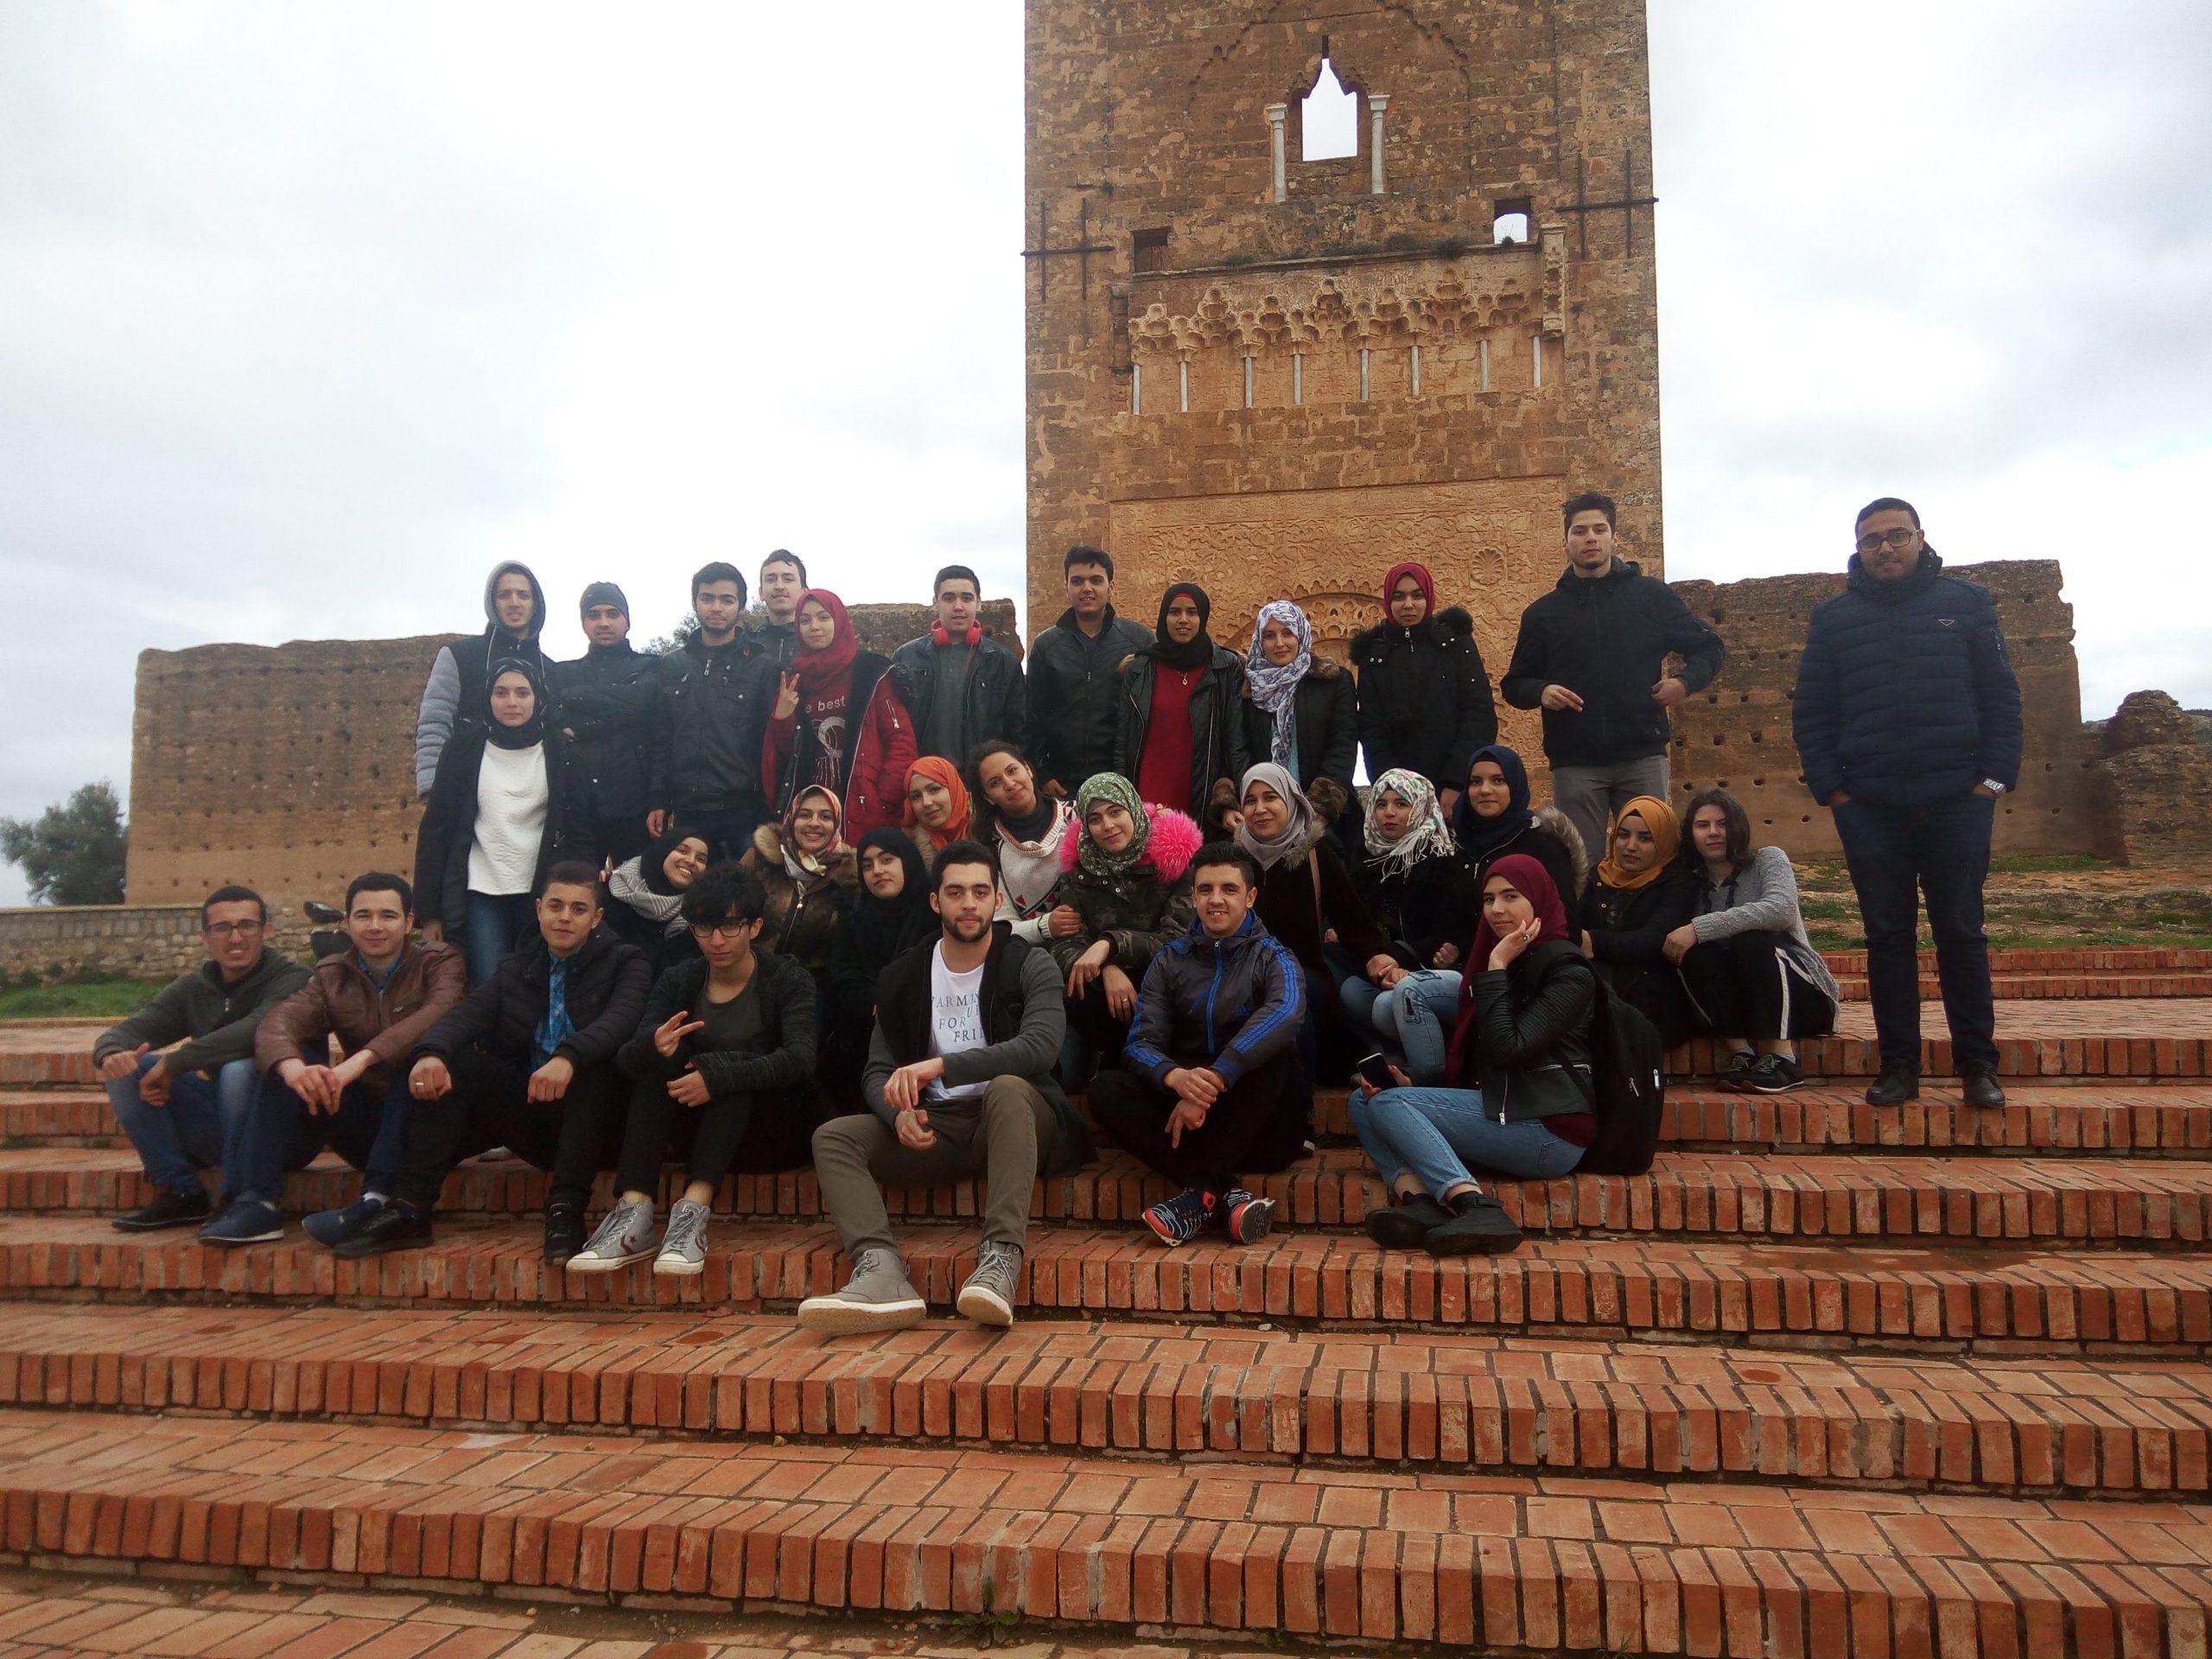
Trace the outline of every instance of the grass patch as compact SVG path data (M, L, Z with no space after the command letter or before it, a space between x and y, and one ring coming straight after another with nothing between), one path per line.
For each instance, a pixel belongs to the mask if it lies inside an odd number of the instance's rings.
M68 982L48 986L19 986L0 988L0 1020L28 1021L85 1018L119 1019L140 1007L168 982L162 979L105 979Z
M1993 874L2024 874L2101 871L2113 868L2107 861L2088 854L2065 854L2062 855L1993 855L1989 862Z

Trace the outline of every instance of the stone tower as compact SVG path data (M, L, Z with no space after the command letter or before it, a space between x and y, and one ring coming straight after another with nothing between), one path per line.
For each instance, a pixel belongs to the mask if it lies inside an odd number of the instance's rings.
M1033 632L1060 612L1060 553L1079 540L1114 551L1124 608L1147 623L1164 583L1192 577L1212 594L1214 637L1242 649L1259 605L1278 595L1300 599L1332 651L1378 617L1381 577L1400 558L1429 564L1446 600L1468 605L1493 678L1504 666L1520 608L1563 568L1558 505L1576 487L1602 487L1619 500L1624 551L1662 569L1658 382L1647 57L1643 0L1027 0L1027 321L1029 602Z

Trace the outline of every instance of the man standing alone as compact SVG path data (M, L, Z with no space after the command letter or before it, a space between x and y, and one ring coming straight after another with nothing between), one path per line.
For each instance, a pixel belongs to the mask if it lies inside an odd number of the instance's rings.
M1669 710L1713 680L1725 652L1719 635L1693 615L1670 587L1615 554L1615 502L1602 493L1586 492L1571 498L1563 507L1567 569L1553 588L1527 607L1501 688L1507 702L1520 709L1541 708L1544 749L1551 767L1554 803L1573 822L1586 848L1604 849L1614 812L1639 795L1668 799ZM1676 677L1662 673L1669 652L1682 655L1685 665Z
M1982 900L1997 799L2017 785L2024 741L2021 699L1993 600L1981 585L1945 574L1910 503L1885 496L1859 512L1847 591L1814 609L1793 701L1793 730L1808 790L1832 810L1863 918L1881 1069L1866 1099L1891 1105L1917 1097L1920 1028L1916 940L1917 890L1924 891L1945 1013L1967 1104L2003 1106Z

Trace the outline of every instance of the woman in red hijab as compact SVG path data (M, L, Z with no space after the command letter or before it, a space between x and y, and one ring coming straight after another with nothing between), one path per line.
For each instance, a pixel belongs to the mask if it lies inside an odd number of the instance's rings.
M1393 1204L1366 1217L1368 1235L1386 1248L1424 1248L1433 1255L1497 1254L1517 1248L1522 1235L1497 1200L1476 1183L1471 1165L1532 1180L1557 1179L1572 1173L1597 1134L1590 1048L1597 980L1570 934L1563 902L1541 862L1516 853L1499 858L1487 868L1446 1070L1446 1087L1412 1086L1393 1068L1400 1087L1354 1092L1351 1114L1360 1141L1390 1188Z
M798 648L790 668L783 672L764 738L762 768L764 789L780 819L801 789L818 785L843 800L849 793L863 714L887 665L887 658L860 648L843 601L829 590L810 588L804 593L794 620Z
M1438 610L1434 581L1424 565L1408 563L1391 566L1382 586L1383 621L1354 637L1349 657L1357 673L1359 736L1370 779L1395 767L1411 771L1429 780L1447 817L1464 787L1473 754L1497 741L1497 728L1491 683L1473 634L1472 618L1462 607Z

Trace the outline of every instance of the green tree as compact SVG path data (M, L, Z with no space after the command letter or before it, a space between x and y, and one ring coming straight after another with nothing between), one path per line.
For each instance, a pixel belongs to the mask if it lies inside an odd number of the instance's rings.
M80 786L66 804L50 806L35 821L0 819L0 856L22 868L33 901L66 906L119 904L124 900L127 834L119 802L111 785L105 781Z

